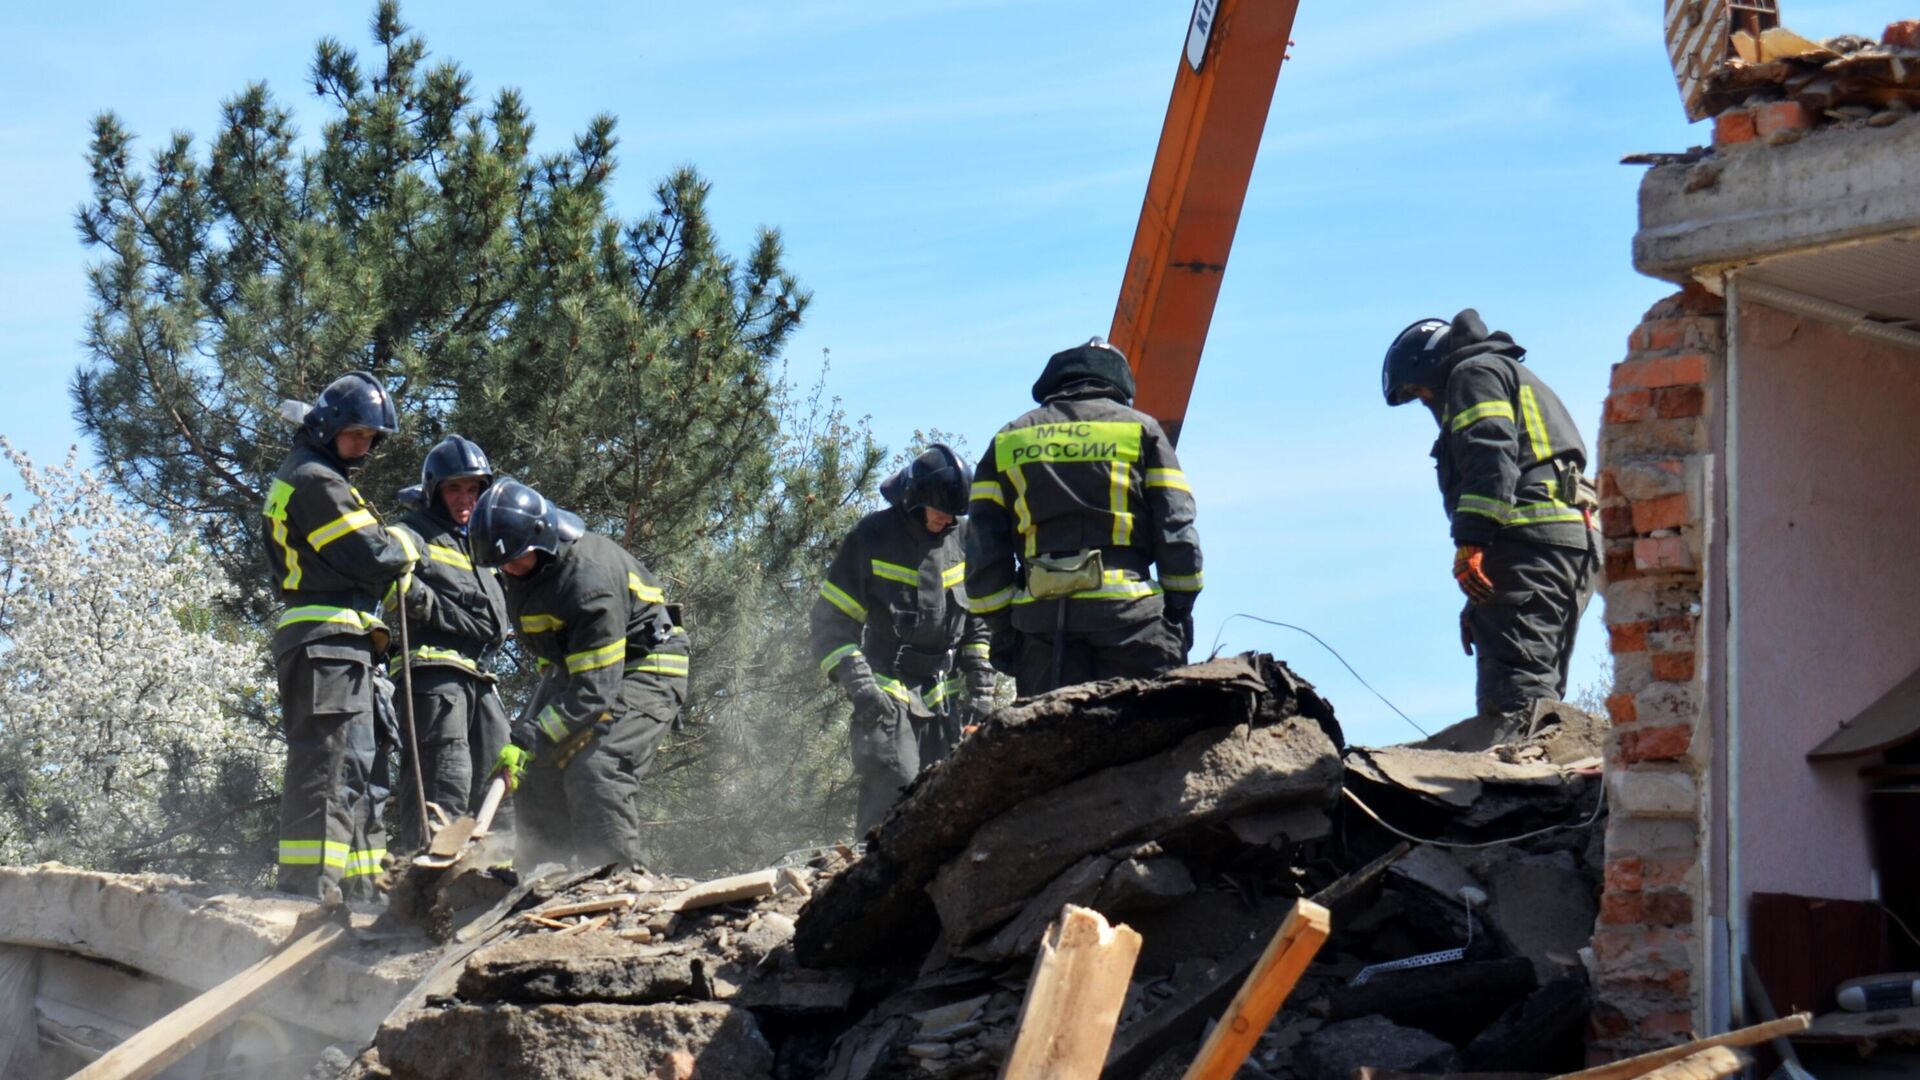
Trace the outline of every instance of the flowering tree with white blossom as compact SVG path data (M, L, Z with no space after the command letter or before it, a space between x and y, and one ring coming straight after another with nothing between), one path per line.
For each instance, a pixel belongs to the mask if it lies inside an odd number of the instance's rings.
M273 701L260 637L225 620L233 587L193 541L156 523L146 512L117 497L100 477L78 468L73 453L62 466L40 467L0 437L0 451L18 474L30 506L11 495L0 497L0 862L19 863L51 859L105 869L167 868L216 877L252 877L272 832L271 812L279 754L269 735Z

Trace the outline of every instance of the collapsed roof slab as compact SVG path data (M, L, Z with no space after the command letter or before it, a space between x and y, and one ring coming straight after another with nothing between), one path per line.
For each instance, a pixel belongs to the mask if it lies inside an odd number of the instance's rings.
M1682 284L1698 279L1717 289L1720 273L1780 254L1824 248L1904 234L1920 235L1920 122L1910 119L1885 127L1836 127L1817 129L1783 146L1750 141L1691 162L1679 162L1653 167L1640 185L1640 227L1632 245L1635 267L1643 273Z

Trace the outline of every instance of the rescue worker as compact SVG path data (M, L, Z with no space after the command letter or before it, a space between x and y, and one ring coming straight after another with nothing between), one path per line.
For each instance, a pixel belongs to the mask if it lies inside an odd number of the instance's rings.
M980 462L971 491L971 522L967 535L967 591L972 611L989 621L996 665L1011 665L1021 697L1102 678L1155 676L1184 663L1193 639L1192 609L1204 583L1193 493L1165 433L1155 419L1130 407L1136 385L1127 360L1117 349L1098 338L1053 355L1031 390L1038 407L1003 427Z
M486 454L474 442L454 433L436 444L423 460L420 485L401 490L400 501L411 508L394 528L406 531L422 558L405 591L412 703L425 798L453 817L477 811L493 763L508 740L509 722L486 664L490 654L506 640L506 603L496 570L472 562L467 530L475 503L495 475ZM403 770L402 817L409 847L423 846L426 839L417 820L419 800L411 794L411 769ZM511 810L503 806L491 831L503 836L511 832ZM397 655L388 662L393 677L398 680L402 661Z
M520 639L544 675L489 773L505 773L518 801L518 855L527 866L548 859L571 859L583 865L640 861L639 787L685 698L689 659L688 637L667 605L661 586L642 563L614 540L586 530L580 518L559 508L526 484L501 476L479 496L468 528L475 562L501 568L509 612Z
M304 414L291 452L279 467L263 506L269 575L285 607L272 640L287 746L278 846L278 887L283 891L321 898L371 899L386 850L376 795L383 795L384 774L376 755L376 663L388 646L387 628L378 616L380 596L413 565L414 557L403 538L384 527L349 479L384 436L397 432L398 417L390 396L370 374L355 372L332 381Z
M854 707L849 727L851 755L858 785L856 828L861 835L877 823L922 768L944 758L966 727L991 710L994 680L984 622L967 614L964 598L965 563L961 520L968 512L970 470L964 458L945 444L934 444L879 486L887 506L863 517L843 541L810 614L810 645L822 671L845 691Z
M1466 308L1450 321L1432 318L1417 321L1394 338L1383 363L1383 391L1390 407L1420 399L1437 421L1441 432L1431 451L1455 549L1453 575L1468 600L1461 616L1463 648L1477 660L1477 707L1481 716L1494 721L1497 742L1528 736L1534 702L1559 700L1565 691L1578 622L1592 593L1600 543L1593 524L1597 500L1583 473L1588 459L1581 435L1558 396L1522 363L1526 351L1505 332L1490 332L1476 310Z

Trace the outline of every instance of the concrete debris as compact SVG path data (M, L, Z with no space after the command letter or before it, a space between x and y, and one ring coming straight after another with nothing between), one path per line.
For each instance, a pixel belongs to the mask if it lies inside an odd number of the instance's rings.
M1355 1069L1366 1066L1421 1072L1449 1072L1458 1070L1461 1062L1456 1047L1421 1029L1400 1026L1382 1016L1368 1016L1327 1025L1306 1037L1294 1058L1294 1073L1304 1080L1347 1080Z
M1739 54L1726 59L1708 73L1703 83L1701 106L1716 119L1716 148L1757 140L1775 146L1794 141L1811 128L1835 126L1886 126L1898 121L1920 106L1920 42L1914 21L1890 23L1878 42L1856 35L1843 35L1815 44L1783 28L1768 29L1757 41L1743 32L1734 35Z
M461 1005L417 1011L383 1027L376 1042L382 1065L395 1080L469 1080L475 1076L536 1077L606 1080L661 1073L684 1074L674 1055L690 1058L701 1080L765 1080L773 1074L774 1054L751 1012L713 1003L636 1005L584 1003L569 1006Z

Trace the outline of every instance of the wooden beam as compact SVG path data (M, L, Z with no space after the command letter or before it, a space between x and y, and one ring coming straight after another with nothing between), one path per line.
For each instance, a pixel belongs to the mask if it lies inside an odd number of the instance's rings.
M1645 1074L1639 1080L1718 1080L1741 1070L1747 1062L1746 1056L1726 1047L1711 1047Z
M1068 904L1044 937L1023 1007L1016 1041L1000 1076L1004 1080L1097 1080L1101 1073L1141 944L1140 934L1123 925L1110 926L1098 912Z
M1775 1021L1755 1025L1677 1046L1654 1051L1605 1065L1562 1076L1558 1080L1630 1080L1713 1047L1741 1047L1754 1045L1805 1030L1811 1023L1811 1014L1803 1012Z
M272 989L280 980L294 978L350 933L344 926L332 923L318 927L162 1017L73 1075L72 1080L148 1080L190 1053L199 1044L226 1027L242 1011Z
M772 895L778 887L778 871L773 868L719 879L694 885L666 901L658 910L665 912L679 912L747 899L753 899Z
M1293 908L1185 1074L1183 1080L1231 1080L1331 932L1329 910L1309 900L1299 900Z

